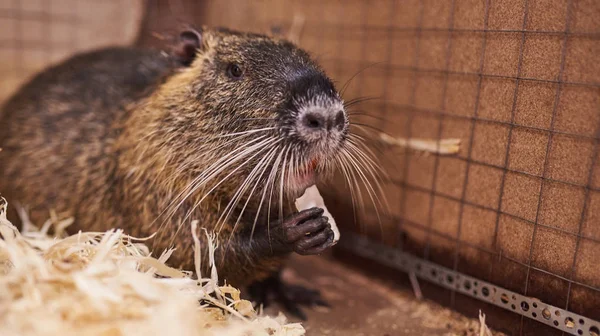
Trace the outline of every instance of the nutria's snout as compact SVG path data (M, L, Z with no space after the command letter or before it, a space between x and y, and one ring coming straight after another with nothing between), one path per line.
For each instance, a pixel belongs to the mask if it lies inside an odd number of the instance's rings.
M290 131L290 135L294 141L300 142L307 151L313 156L331 156L342 145L348 130L348 121L343 102L330 79L321 72L313 70L305 70L298 73L302 73L290 79L289 86L291 94L290 101L286 107L289 112L287 119Z

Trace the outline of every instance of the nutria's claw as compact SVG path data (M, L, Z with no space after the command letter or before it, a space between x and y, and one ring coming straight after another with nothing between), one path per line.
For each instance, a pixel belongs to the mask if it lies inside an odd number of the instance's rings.
M290 215L282 224L284 244L288 245L292 251L302 255L313 255L322 253L326 249L333 245L334 235L327 217L323 216L323 209L317 208L312 208Z
M306 315L300 307L301 305L308 306L316 306L331 307L322 297L319 291L307 288L297 285L288 285L281 281L280 275L275 275L263 281L255 283L248 288L248 292L256 307L262 305L265 309L269 304L269 294L271 294L277 303L278 303L290 314L304 321L307 319Z

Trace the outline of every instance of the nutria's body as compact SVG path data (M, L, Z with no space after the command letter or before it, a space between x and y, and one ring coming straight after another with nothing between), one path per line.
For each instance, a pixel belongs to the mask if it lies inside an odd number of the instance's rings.
M0 123L0 191L9 201L27 206L33 222L41 223L53 209L61 216L75 216L75 229L103 231L116 226L135 236L146 236L157 233L152 246L156 254L173 245L177 249L171 260L172 265L193 271L192 237L189 231L191 219L198 220L201 228L220 232L217 259L220 277L239 287L264 279L278 270L289 252L308 254L319 253L332 244L333 236L326 219L318 209L291 214L278 221L280 179L285 186L286 200L314 182L316 172L324 171L345 141L348 124L341 100L330 81L303 51L286 42L259 36L219 30L206 30L200 34L194 31L182 33L177 58L160 52L121 48L108 49L77 56L40 74L25 86L4 106ZM231 216L220 217L245 180L253 171L256 177L234 205ZM223 158L240 158L245 147L250 152L234 165ZM272 206L270 216L266 216L267 203ZM205 273L209 262L202 262ZM272 192L267 185L276 185ZM286 168L285 182L281 177Z

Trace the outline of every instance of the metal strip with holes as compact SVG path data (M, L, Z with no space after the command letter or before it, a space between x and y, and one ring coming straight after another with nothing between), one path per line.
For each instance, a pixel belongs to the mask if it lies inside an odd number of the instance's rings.
M387 266L409 273L413 272L417 277L469 296L495 305L527 317L573 335L600 336L600 322L585 317L551 305L544 303L537 299L524 296L470 276L460 273L387 246L372 241L365 237L354 234L346 233L344 239L340 239L340 247L351 251L360 256L377 261Z

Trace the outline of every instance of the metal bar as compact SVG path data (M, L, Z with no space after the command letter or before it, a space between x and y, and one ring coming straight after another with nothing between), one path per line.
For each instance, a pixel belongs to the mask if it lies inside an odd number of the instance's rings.
M69 25L71 25L69 40L68 44L71 50L79 50L79 37L78 32L80 28L80 27L77 26L80 22L77 17L77 20ZM80 6L78 6L79 1L77 1L70 4L74 13L79 13Z
M472 120L509 126L531 130L563 135L581 139L592 139L590 140L600 139L600 134L590 135L581 134L563 131L559 131L554 129L547 129L539 127L517 124L519 123L510 122L474 116L468 116L452 114L448 112L422 108L412 105L404 105L388 103L388 105L399 110L395 111L400 113L404 112L409 113L416 112L423 114L443 115L444 117L467 120ZM371 104L377 109L378 104Z
M421 31L419 28L416 32L414 57L413 64L414 68L419 66L419 55L421 35ZM402 172L402 182L408 182L408 176L411 156L409 151L406 151L403 174ZM400 207L400 215L404 218L407 200L406 193L406 188L402 188L400 199L401 202ZM416 100L417 83L418 83L416 74L413 74L413 85L411 89L410 100L411 105L414 105ZM419 9L418 26L421 27L422 25L424 14L424 5L423 0L419 0ZM406 138L411 138L411 129L413 116L412 113L408 115L406 126ZM398 240L399 248L403 250L403 239L401 239L402 228L404 224L401 219L397 228L399 233Z
M531 271L531 267L536 236L539 225L539 217L546 183L542 179L539 194L534 226L528 259L528 266L525 281L525 285L524 294L527 295L529 288L529 283ZM556 117L562 85L562 80L564 72L565 62L567 50L567 44L568 38L565 34L561 55L560 67L558 77L558 83L555 95L555 99L550 124L550 129L553 129ZM542 176L542 178L547 174L549 163L549 159L550 151L552 146L553 134L549 132L549 136L544 161ZM570 11L567 11L565 27L565 31L569 31ZM522 317L521 322L521 328L522 330L524 321ZM567 6L568 10L571 6Z
M460 205L458 220L458 230L460 233L466 198L467 188L469 180L470 165L470 161L472 153L476 123L475 119L478 114L479 103L481 92L481 87L483 76L478 76L476 99L474 113L474 117L471 121L469 131L469 139L465 172L460 200L459 199ZM479 61L479 72L482 73L484 68L487 39L487 34L484 32L482 39L482 46ZM489 18L490 0L486 0L485 5L484 27L487 28ZM458 267L458 251L459 247L457 242L457 250L455 253L454 271L457 271ZM451 295L451 301L453 307L454 305L456 296L456 292L454 290Z
M388 114L388 105L390 101L389 97L390 93L389 91L390 82L392 75L392 68L391 64L393 53L392 39L391 34L392 28L392 24L395 20L397 12L397 0L390 0L390 7L389 11L390 15L388 26L388 42L386 46L385 70L384 85L383 98L382 105L380 110L382 116L380 122L380 128L384 130L385 122L386 118Z
M15 55L16 59L15 60L14 74L19 74L19 75L24 73L24 66L23 59L24 53L23 38L24 34L22 29L21 14L23 11L21 2L18 0L13 0L13 6L15 9L13 13L14 23L15 27L15 34L14 38L9 45L13 45L16 51Z
M336 39L337 49L336 47L337 53L337 58L343 54L344 43L342 42L345 40L341 37L345 27L343 22L340 22L336 30ZM342 62L335 62L336 66L335 74L336 72L337 78L341 78L344 68ZM340 17L344 17L344 5L338 1L337 3L338 15Z
M507 168L510 154L510 147L514 126L517 104L517 99L519 94L520 80L517 79L515 85L511 110L511 119L505 148L504 167L506 167L502 171L499 196L498 201L496 217L493 240L493 246L497 246L499 227L501 216L506 177L509 171ZM521 41L519 49L519 55L517 69L517 77L520 77L522 67L526 34L522 33ZM528 0L524 0L524 9L522 26L524 30L527 24L528 12ZM490 278L493 273L494 267L493 262L490 268ZM523 327L521 323L520 331L521 335L523 332Z
M464 33L487 33L510 34L519 33L545 35L566 35L575 37L598 38L600 37L600 32L570 32L563 31L519 29L480 29L458 28L454 28L450 29L434 27L417 27L393 27L391 30L392 33L401 33L422 31L423 32L441 32ZM346 25L346 31L347 35L343 38L351 38L355 37L356 31L362 31L366 29L371 32L381 32L383 36L388 29L376 26L370 26L364 27L356 25ZM318 22L309 18L305 22L310 26Z
M16 40L0 40L0 48L8 48L12 47L17 44L24 50L46 50L50 48L59 49L63 48L64 49L68 49L72 45L69 43L55 43L48 41L25 41L21 39L17 42Z
M433 226L433 210L435 203L435 192L438 175L439 161L439 156L434 156L434 167L431 187L429 208L427 222L428 230L431 231ZM446 47L445 64L445 69L448 70L450 66L452 41L452 33L448 33L448 39ZM441 110L446 110L446 99L449 76L450 75L446 73L444 77L444 84L442 88L441 103ZM437 142L436 147L438 151L442 137L444 116L439 114L438 121L436 138ZM452 0L450 5L449 24L450 30L454 24L454 18L455 0ZM425 255L428 255L431 247L431 236L428 234L426 244L426 251ZM457 234L458 236L461 228L459 227ZM458 259L458 255L456 253L454 258ZM458 243L456 249L459 250Z
M568 136L575 138L593 140L600 139L600 134L596 133L593 135L588 135L563 131L554 130L533 126L523 125L516 123L474 116L468 116L452 114L444 111L420 108L416 106L395 104L387 102L385 106L397 109L396 112L401 113L403 112L408 113L416 112L423 114L443 115L443 117L466 120L472 120L520 128L530 130L550 133ZM370 103L375 109L379 109L379 106L384 103L376 104ZM498 168L502 168L501 166L491 165ZM541 175L533 175L536 176L541 177Z
M43 4L43 10L40 18L42 22L45 26L42 34L45 41L49 41L45 44L44 52L47 59L52 60L52 56L53 50L55 46L52 42L52 31L51 27L54 20L52 12L52 1L45 1Z
M592 184L594 166L596 161L598 149L598 139L594 143L593 155L592 160L588 174L587 183L587 187L584 193L584 203L582 208L576 241L575 251L569 276L566 301L565 305L565 309L568 310L570 302L572 286L575 273L576 263L578 255L581 238L583 224L585 219L585 215L588 203L589 192L589 188ZM561 66L559 74L559 80L561 80L564 69L564 64L566 56L568 41L568 35L565 35L563 43L564 43L563 50L561 56ZM570 0L567 3L567 10L565 26L565 31L568 33L572 8L573 4ZM561 87L559 83L557 90L556 105L554 108L556 109L560 99L560 91ZM600 122L595 133L598 134L600 129Z
M360 57L361 61L360 64L365 64L367 45L367 34L366 29L361 29L360 32L361 39L360 40L361 50ZM368 0L361 0L361 27L367 27L367 16L369 5ZM364 81L365 72L364 69L360 69L357 75L355 75L358 83ZM360 85L357 94L358 99L363 98L361 97L363 90L363 85ZM359 227L362 233L366 231L364 226ZM362 205L363 204L359 204L359 210ZM356 219L356 215L354 218Z
M388 105L390 94L389 88L391 84L392 73L391 68L391 63L393 55L392 32L391 30L397 15L398 0L390 0L389 16L388 29L389 27L388 36L388 40L386 46L386 54L385 58L386 66L383 89L383 100L382 107L380 110L381 117L379 127L382 130L386 128L385 121L388 115ZM395 231L393 236L398 237L400 232L398 227L394 227ZM382 160L387 160L386 155L382 155ZM401 207L401 204L395 204L391 206L397 207L395 206ZM375 148L383 154L379 149L379 146ZM399 203L403 203L401 199ZM380 227L384 230L380 223Z
M15 9L4 9L0 10L0 18L7 18L11 19L16 17L18 21L24 20L39 21L44 21L48 14L47 8L41 11L36 11L22 10L20 6L15 6ZM75 23L80 22L78 16L72 15L53 14L53 20L59 22L71 23ZM50 0L46 0L43 2L51 2Z
M578 82L562 81L546 79L527 77L492 74L486 74L481 72L476 72L456 71L439 69L423 68L413 66L391 65L390 66L392 70L398 70L411 71L423 73L447 74L470 76L482 76L486 78L506 79L515 80L541 82L539 83L556 84L561 83L566 85L581 86L596 88L600 88L600 82L592 82L588 83L584 82ZM345 64L359 63L361 62L341 58L331 59L325 59L323 60L339 62ZM377 69L377 65L373 64L358 64L361 66L371 66Z

